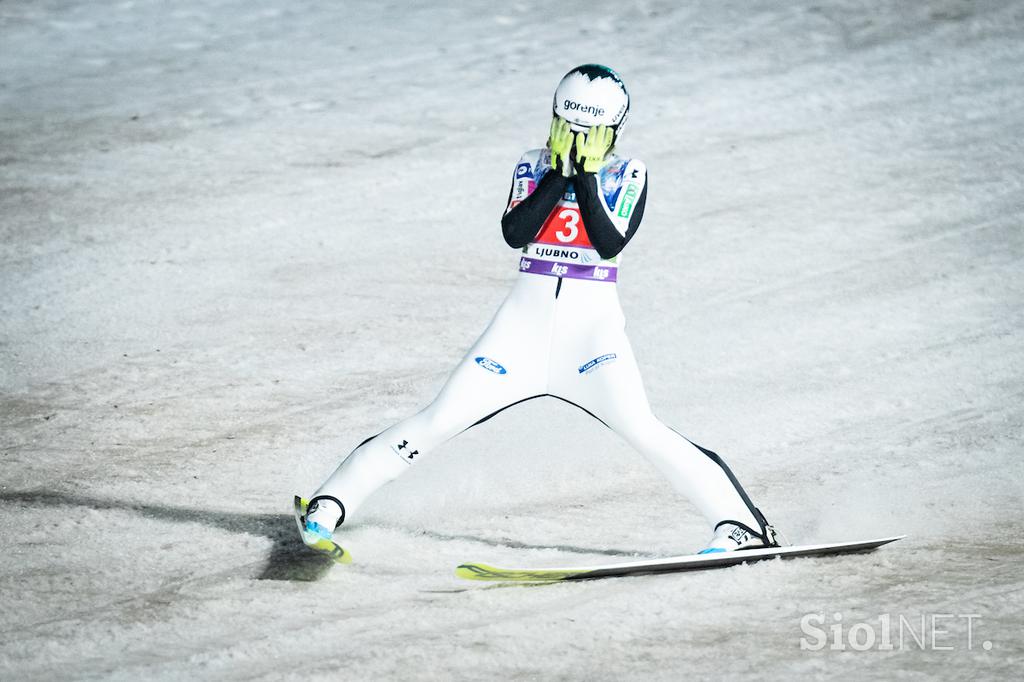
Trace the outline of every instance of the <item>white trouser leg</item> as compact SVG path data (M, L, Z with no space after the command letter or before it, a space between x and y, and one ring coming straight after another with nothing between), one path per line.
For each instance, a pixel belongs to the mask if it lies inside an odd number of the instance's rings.
M625 421L615 420L609 424L635 448L639 451L666 477L676 490L692 501L712 528L724 520L737 521L760 533L760 524L744 499L741 490L722 461L713 459L679 434L669 428L648 411L645 415L625 415Z
M469 427L489 413L474 398L473 393L460 390L449 382L432 404L418 413L394 425L357 447L316 492L314 496L330 496L343 503L347 518L376 490L400 475L432 449ZM500 409L501 405L495 405L493 409Z
M328 496L342 502L346 519L375 491L407 470L428 452L484 418L519 401L546 392L547 347L550 337L550 317L531 309L530 283L514 288L484 333L455 369L436 399L420 412L394 425L357 447L315 493L313 497Z
M682 436L666 426L651 413L639 371L628 339L619 324L605 322L607 316L558 350L552 364L552 393L576 403L602 420L649 460L669 481L676 490L691 500L712 527L724 520L738 521L759 532L760 526L744 493L721 460L704 452ZM610 355L616 356L581 372L589 361ZM586 327L584 321L573 321L576 330Z

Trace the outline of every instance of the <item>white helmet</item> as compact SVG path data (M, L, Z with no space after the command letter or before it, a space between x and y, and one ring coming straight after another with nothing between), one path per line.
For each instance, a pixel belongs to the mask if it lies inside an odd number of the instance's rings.
M629 111L629 94L617 73L608 67L596 64L586 64L574 68L563 77L556 89L553 102L553 114L569 122L571 130L578 132L588 130L591 126L604 125L611 127L617 137Z

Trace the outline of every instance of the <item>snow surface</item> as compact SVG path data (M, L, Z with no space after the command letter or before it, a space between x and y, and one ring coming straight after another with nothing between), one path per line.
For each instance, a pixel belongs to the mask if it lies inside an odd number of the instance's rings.
M0 6L0 679L412 679L949 678L1010 678L1022 663L1024 454L1024 5L1020 2L638 2L341 4L227 0L100 3L15 0ZM620 291L652 403L663 420L726 457L761 508L793 542L819 542L908 533L911 537L871 555L772 563L707 572L536 587L498 587L458 581L451 572L460 561L546 566L688 553L707 537L701 521L633 451L582 413L552 399L526 403L461 436L374 498L342 534L357 563L332 569L298 545L289 511L292 493L310 493L354 445L428 402L488 320L516 275L516 257L499 238L498 221L518 153L545 141L552 89L566 69L586 60L612 64L630 84L634 104L621 149L648 162L652 185L645 220L625 262ZM955 650L802 651L800 617L815 613L854 622L976 613L970 650L963 619L941 620L937 644Z

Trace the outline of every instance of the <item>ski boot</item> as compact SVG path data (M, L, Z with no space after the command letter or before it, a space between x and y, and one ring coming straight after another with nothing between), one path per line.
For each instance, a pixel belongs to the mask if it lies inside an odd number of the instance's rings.
M722 521L715 528L713 536L708 545L697 554L706 554L753 549L760 549L780 546L777 538L777 534L773 526L765 524L763 534L754 531L742 524L730 521Z

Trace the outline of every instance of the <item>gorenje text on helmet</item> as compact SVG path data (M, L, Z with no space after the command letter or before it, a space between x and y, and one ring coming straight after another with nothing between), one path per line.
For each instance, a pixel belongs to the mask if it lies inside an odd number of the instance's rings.
M563 108L568 111L578 111L581 113L589 113L601 118L605 113L605 109L594 105L587 105L576 102L566 98L563 103Z

